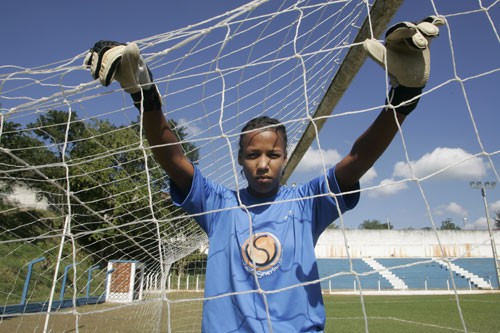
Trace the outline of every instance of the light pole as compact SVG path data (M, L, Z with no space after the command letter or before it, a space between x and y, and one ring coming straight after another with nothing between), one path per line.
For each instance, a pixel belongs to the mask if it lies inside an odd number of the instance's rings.
M492 250L494 262L497 281L498 288L500 289L500 271L499 260L497 254L495 242L491 227L487 202L486 195L486 189L494 189L496 185L496 182L486 182L482 183L481 181L471 181L470 184L471 188L476 189L480 189L483 199L485 210L487 223L490 239Z

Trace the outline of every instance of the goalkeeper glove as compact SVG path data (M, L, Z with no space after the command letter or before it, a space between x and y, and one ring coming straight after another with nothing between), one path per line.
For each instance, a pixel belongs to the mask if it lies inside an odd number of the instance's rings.
M153 82L152 74L141 55L138 46L134 43L125 44L113 41L104 41L100 40L89 51L83 64L90 68L93 79L99 79L102 85L107 86L115 79L125 91L130 94L136 107L141 111L141 106L146 111L160 109L162 103L160 95L156 85Z
M442 17L434 16L430 16L418 23L401 22L388 29L385 38L385 46L376 40L368 39L364 41L363 45L369 56L373 59L385 69L387 67L389 77L392 88L389 95L389 101L392 105L396 106L408 100L420 95L428 80L430 72L430 45L431 39L439 35L439 25L444 25L445 21ZM418 99L408 102L396 108L397 112L407 115L417 107Z

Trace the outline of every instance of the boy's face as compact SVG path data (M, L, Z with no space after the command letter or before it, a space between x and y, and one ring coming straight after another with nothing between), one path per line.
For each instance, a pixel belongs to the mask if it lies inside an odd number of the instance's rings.
M250 193L256 196L265 197L275 195L279 189L282 172L287 160L286 150L284 141L280 132L268 129L266 130L258 130L245 134L242 139L242 147L238 159L239 164L243 167L244 174L247 179Z

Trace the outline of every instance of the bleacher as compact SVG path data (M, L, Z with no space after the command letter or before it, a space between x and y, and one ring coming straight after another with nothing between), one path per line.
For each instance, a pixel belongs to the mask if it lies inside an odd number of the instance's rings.
M322 281L322 289L327 290L331 289L336 290L351 290L359 288L355 275L351 271L349 260L345 259L318 259L318 267L321 278L328 276L333 276L332 278ZM391 284L378 273L373 271L373 269L361 259L352 259L352 270L358 274L362 289L378 289L379 282L381 288L386 289L391 288Z
M497 289L498 287L493 258L464 258L451 260L452 271L450 275L449 265L439 259L429 258L370 258L385 268L381 270L390 272L405 283L404 289L413 290L449 290L455 288L459 290ZM357 273L363 290L397 290L382 271L376 270L362 259L352 259L352 273L350 267L349 260L344 258L335 258L333 259L318 259L318 266L320 278L331 277L322 281L322 289L334 291L355 290L359 288L355 278ZM478 283L481 278L486 284Z
M498 282L495 271L494 262L492 258L459 258L461 259L454 260L453 263L481 277L485 280L492 285L493 289L499 289Z

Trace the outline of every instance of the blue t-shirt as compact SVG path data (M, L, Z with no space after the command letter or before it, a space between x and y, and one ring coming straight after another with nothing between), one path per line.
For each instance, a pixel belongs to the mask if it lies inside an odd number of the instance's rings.
M194 218L208 235L209 247L205 286L205 298L202 325L203 332L268 332L271 324L274 332L322 332L326 323L320 283L302 285L308 281L313 281L319 278L314 248L320 235L341 213L353 208L359 200L359 192L344 196L332 194L340 192L334 174L334 168L328 169L327 178L321 176L303 185L295 187L282 186L274 197L266 198L253 197L246 188L238 192L230 190L203 177L196 166L191 189L187 196L182 196L172 182L171 195L174 203L190 214L196 214Z

